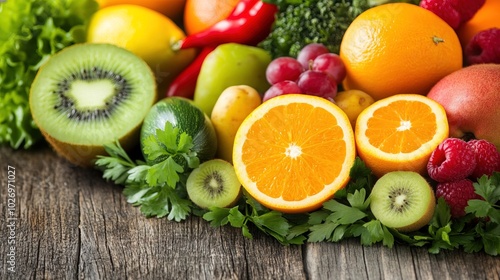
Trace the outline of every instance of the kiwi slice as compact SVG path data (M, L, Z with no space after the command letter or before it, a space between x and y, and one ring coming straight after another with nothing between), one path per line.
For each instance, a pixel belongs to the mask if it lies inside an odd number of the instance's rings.
M434 191L425 178L418 173L410 171L394 171L386 174L377 180L372 190L370 197L371 198L370 207L373 214L383 225L404 232L415 231L428 224L433 215L436 202L435 199Z
M127 149L137 144L139 139L139 129L144 118L156 100L156 83L154 75L148 65L140 58L129 51L117 46L109 44L97 44L86 43L70 46L53 55L41 68L32 83L29 100L31 113L36 124L46 139L57 153L76 165L85 166L91 166L97 155L105 154L103 145L119 140L122 146Z
M202 163L189 174L186 184L186 188L188 195L192 202L201 208L206 209L210 207L229 207L234 205L238 200L241 194L241 184L236 175L233 165L230 163L221 159L212 159Z

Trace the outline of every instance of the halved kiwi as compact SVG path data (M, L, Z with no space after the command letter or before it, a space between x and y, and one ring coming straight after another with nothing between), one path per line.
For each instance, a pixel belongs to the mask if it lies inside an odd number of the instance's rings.
M386 174L377 180L372 190L370 197L371 198L370 207L373 214L382 224L388 227L397 229L403 232L415 231L428 224L432 218L436 204L434 192L432 188L424 177L415 172L407 171L394 171Z
M103 145L119 140L122 146L127 149L138 143L139 128L147 113L156 100L156 84L154 75L148 65L140 58L127 50L111 44L96 44L87 43L73 45L62 50L53 56L41 67L32 84L29 101L33 119L45 138L49 142L56 152L74 164L82 166L91 166L97 155L105 153Z
M233 165L230 163L221 159L213 159L204 162L192 171L189 176L186 183L186 189L189 197L193 203L197 205L201 208L207 209L213 206L218 207L229 207L235 204L238 200L241 194L241 184L236 175Z

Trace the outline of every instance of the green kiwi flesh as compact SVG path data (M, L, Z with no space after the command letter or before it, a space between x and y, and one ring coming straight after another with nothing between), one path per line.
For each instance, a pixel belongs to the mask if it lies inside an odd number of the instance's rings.
M186 189L189 197L193 202L195 204L201 208L207 209L211 207L229 207L235 204L238 200L241 194L241 185L236 175L233 165L226 161L219 159L212 159L202 163L190 173L186 183Z
M409 171L394 171L386 174L377 180L372 190L370 197L370 207L373 214L382 224L388 227L397 229L403 232L415 231L428 224L433 215L436 202L435 199L434 191L425 178L418 173Z
M46 139L58 153L76 165L90 166L97 155L104 153L103 145L119 140L122 145L126 149L138 143L139 130L144 118L156 100L156 83L154 75L148 65L140 58L127 50L111 44L99 44L85 43L71 46L64 49L52 56L41 68L37 74L31 86L29 102L34 121Z

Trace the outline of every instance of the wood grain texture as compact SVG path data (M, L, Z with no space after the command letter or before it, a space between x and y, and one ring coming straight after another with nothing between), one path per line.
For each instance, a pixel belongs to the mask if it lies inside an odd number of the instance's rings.
M180 223L155 218L145 219L140 212L125 201L121 187L104 181L98 171L82 169L71 165L54 154L47 146L42 146L28 151L14 151L6 147L0 147L0 186L0 264L0 279L273 279L500 279L500 258L481 254L467 254L460 251L445 252L433 256L424 249L398 245L391 249L379 245L368 247L361 246L356 238L338 243L313 243L300 246L283 246L270 237L254 230L254 240L245 239L239 230L231 227L213 228L197 216ZM12 273L7 270L9 246L8 241L7 176L8 165L15 168L16 206L15 250L16 272Z

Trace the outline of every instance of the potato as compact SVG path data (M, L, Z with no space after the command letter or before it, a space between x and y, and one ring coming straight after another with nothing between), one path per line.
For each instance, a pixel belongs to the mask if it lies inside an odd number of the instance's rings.
M260 95L254 88L247 85L234 85L226 88L220 95L215 104L211 113L211 120L216 132L218 145L216 156L218 158L223 159L232 163L232 155L235 135L239 127L245 118L257 107L263 102Z

